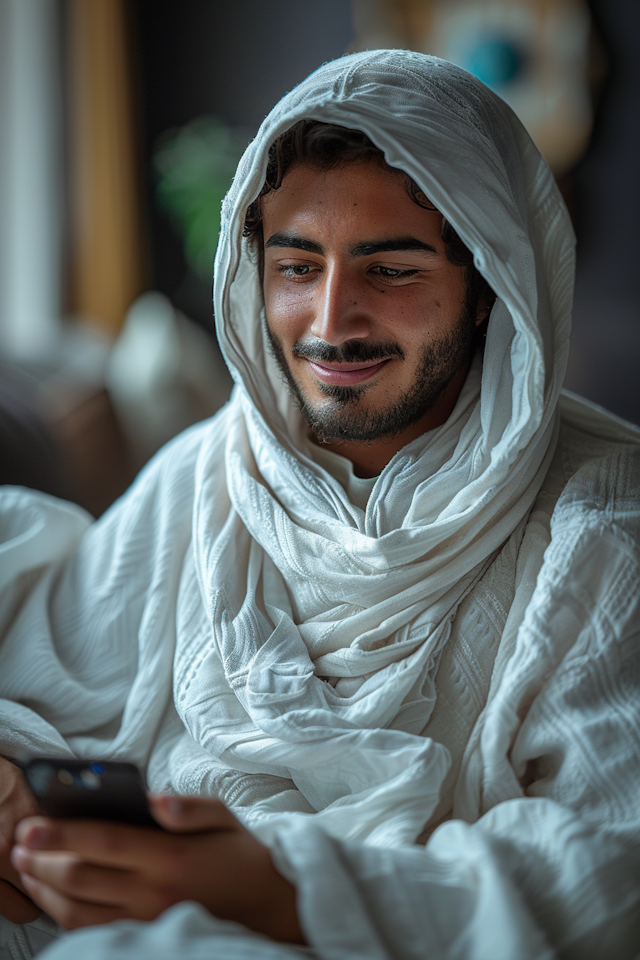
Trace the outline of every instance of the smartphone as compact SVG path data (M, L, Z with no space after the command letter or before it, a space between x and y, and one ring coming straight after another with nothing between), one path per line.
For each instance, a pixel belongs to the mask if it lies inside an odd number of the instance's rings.
M18 760L28 784L42 812L47 816L58 818L74 818L108 820L161 829L149 811L144 781L138 769L132 764L124 762L63 760L45 757Z

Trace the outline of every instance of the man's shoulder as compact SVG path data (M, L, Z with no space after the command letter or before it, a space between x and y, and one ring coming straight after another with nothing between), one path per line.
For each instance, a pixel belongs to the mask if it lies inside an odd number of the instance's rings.
M591 555L596 568L600 568L607 551L626 556L636 566L640 560L640 430L599 408L570 395L562 405L559 438L550 474L551 485L556 485L557 496L551 518L551 537L557 549L563 543L573 563L583 564L587 554Z
M562 565L582 564L586 554L592 554L595 565L606 540L614 549L640 556L640 429L571 394L562 397L558 438L553 459L530 518L538 528L541 524L546 530L546 537L553 542L552 555L563 556ZM552 560L549 554L544 562Z
M561 408L559 436L550 470L531 514L523 544L534 558L541 557L531 606L545 637L565 638L566 644L571 633L570 622L581 637L579 649L593 651L608 639L618 642L628 635L636 635L640 624L640 609L637 585L640 580L640 430L592 406L570 398L570 404Z

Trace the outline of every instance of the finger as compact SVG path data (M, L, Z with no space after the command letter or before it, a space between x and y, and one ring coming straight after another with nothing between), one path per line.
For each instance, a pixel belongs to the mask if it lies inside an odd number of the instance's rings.
M88 863L71 854L45 851L34 852L17 845L12 851L12 860L21 877L39 881L69 899L102 906L120 907L128 916L144 920L153 919L169 907L183 899L175 885L154 883L137 873Z
M136 869L152 852L155 845L162 844L163 837L155 829L95 820L79 820L50 819L42 817L32 817L21 821L16 830L16 843L31 850L50 850L70 852L89 862L128 869Z
M25 875L22 879L25 886L29 892L29 896L48 914L66 929L76 929L81 927L102 924L116 920L129 918L128 914L119 907L92 904L69 898L39 881Z
M12 863L22 877L26 875L45 884L70 897L98 904L121 906L128 903L131 898L136 878L131 872L92 864L81 860L73 854L54 852L33 852L22 846L13 847L11 855Z
M35 817L22 820L16 831L16 840L18 844L32 851L56 851L76 854L79 859L98 865L129 870L168 881L189 869L189 863L185 859L187 852L184 843L177 835L149 828L95 820L70 820Z
M161 826L168 830L178 832L194 832L204 830L232 830L238 828L239 823L222 802L216 799L209 798L166 796L149 796L149 803L152 814Z

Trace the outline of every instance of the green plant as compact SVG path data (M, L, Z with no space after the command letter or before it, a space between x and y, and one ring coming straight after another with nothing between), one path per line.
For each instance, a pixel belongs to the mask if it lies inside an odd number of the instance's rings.
M157 196L160 204L172 217L183 236L185 257L196 273L203 278L210 278L219 232L221 202L230 185L238 163L246 145L246 137L215 118L206 116L195 119L179 130L168 133L156 151L153 160L158 177Z

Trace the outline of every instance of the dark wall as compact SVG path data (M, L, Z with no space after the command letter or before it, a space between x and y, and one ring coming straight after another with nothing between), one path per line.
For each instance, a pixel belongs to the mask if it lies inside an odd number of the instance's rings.
M140 54L141 106L144 160L148 174L154 145L167 129L185 124L196 116L212 114L234 126L246 128L247 140L254 135L261 121L279 99L320 64L341 55L352 38L350 0L323 0L322 4L308 0L243 0L233 3L210 0L135 0L133 30ZM206 325L211 317L210 288L187 273L179 241L166 216L156 210L152 195L153 184L151 176L148 183L148 206L151 226L152 282L188 314Z
M574 173L578 253L572 348L566 386L634 422L640 423L640 315L638 293L640 245L640 4L636 0L592 0L593 13L609 59L609 70L599 105L591 148Z

